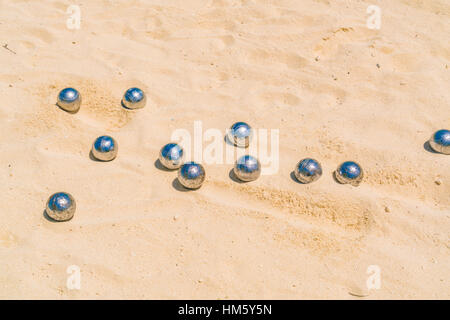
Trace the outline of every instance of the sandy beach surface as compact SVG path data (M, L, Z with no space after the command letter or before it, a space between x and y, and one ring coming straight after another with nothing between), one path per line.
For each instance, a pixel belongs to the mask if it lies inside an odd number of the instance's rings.
M444 0L334 1L330 0L84 1L0 1L0 177L0 299L108 299L332 299L450 299L450 248L450 156L431 152L426 143L434 131L450 127L450 18L450 3ZM160 149L178 128L193 132L194 121L200 121L204 131L212 127L224 132L234 121L247 121L253 128L279 129L279 172L248 183L239 183L229 178L230 164L204 164L208 178L198 191L186 192L177 185L176 171L163 171L156 162ZM70 192L78 202L74 219L59 224L48 220L43 214L48 196L57 191ZM88 155L95 137L106 134L113 136L119 142L119 157L109 163L96 162ZM312 157L322 162L323 176L313 184L303 185L292 179L292 170L299 159ZM363 168L366 176L361 186L342 185L333 180L332 172L345 160L356 160ZM67 114L55 105L58 92L66 86L79 89L83 100L79 113ZM133 85L144 89L148 99L145 109L128 111L119 105L124 91ZM80 6L81 28L69 29L66 22L71 14L66 11L71 4ZM368 29L368 5L381 8L381 28ZM80 289L67 287L72 265L80 269ZM380 286L367 288L368 281Z

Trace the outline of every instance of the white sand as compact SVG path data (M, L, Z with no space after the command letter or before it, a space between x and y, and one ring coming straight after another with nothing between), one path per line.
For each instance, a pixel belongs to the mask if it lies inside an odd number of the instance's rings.
M0 176L0 298L208 298L212 299L241 298L336 298L340 299L425 298L449 299L450 156L428 152L423 144L436 129L450 128L449 60L450 4L444 0L333 1L329 0L139 1L77 1L81 9L81 29L68 30L66 9L72 1L47 0L43 1L2 1L0 8L1 44L15 52L0 47ZM154 167L160 148L177 128L192 130L194 120L203 120L203 127L224 130L237 120L247 121L255 128L280 129L280 169L277 175L266 176L247 184L238 184L229 178L230 165L206 165L207 179L201 190L181 193L172 184L177 172L166 172ZM55 191L69 191L78 202L74 219L59 224L46 220L42 214L48 197ZM119 142L119 156L111 163L92 162L88 155L93 139L102 134L112 134ZM311 185L300 185L289 176L298 159L311 156L321 161L324 171L322 178ZM363 166L367 177L359 187L337 184L330 173L344 160L355 160ZM55 107L57 92L68 85L79 89L84 100L79 114L69 114ZM121 96L130 85L142 87L148 95L147 108L129 113L120 107ZM381 267L381 288L369 290L367 298L355 297L348 292L364 294L369 265ZM380 31L366 28L366 7L376 3L383 11ZM81 290L70 290L66 287L67 267L74 264L81 268Z

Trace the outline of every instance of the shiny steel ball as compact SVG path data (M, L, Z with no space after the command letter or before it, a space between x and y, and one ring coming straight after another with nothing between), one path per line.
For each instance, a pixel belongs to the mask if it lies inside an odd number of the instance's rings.
M450 130L443 129L435 132L431 137L429 141L429 143L432 149L437 152L445 154L450 154Z
M125 108L130 109L139 109L144 108L144 107L146 103L146 96L142 90L138 88L133 87L133 88L128 89L125 93L122 99L122 104Z
M245 148L248 147L253 133L252 129L247 123L243 122L237 122L233 124L228 132L228 140L236 146Z
M256 180L260 176L261 172L261 166L259 160L252 156L248 155L244 155L236 161L233 171L236 177L245 182L250 181Z
M178 172L178 179L181 184L186 188L191 189L196 189L200 188L205 179L205 171L202 165L194 162L188 162L183 164L180 168Z
M168 143L160 150L159 159L162 165L168 169L177 169L182 165L183 155L183 149L178 144L174 143Z
M118 149L118 145L114 138L113 138L109 136L99 136L94 142L92 148L92 154L97 160L104 161L110 161L114 159L117 155Z
M320 163L314 159L306 158L300 161L299 161L295 168L294 172L295 176L299 182L304 183L309 183L313 182L317 180L321 177L322 173L322 169Z
M54 220L59 221L66 221L71 219L74 215L76 208L76 204L74 198L70 194L63 192L59 192L52 195L48 200L46 206L46 212L48 216Z
M339 166L335 172L335 176L338 182L342 183L343 184L351 184L356 186L362 181L363 177L363 171L359 164L355 162L351 161L348 161L344 162Z
M62 90L61 90L59 94L58 93L57 105L62 109L69 112L74 113L78 111L80 107L81 103L81 96L79 92L75 89L71 88L66 88Z

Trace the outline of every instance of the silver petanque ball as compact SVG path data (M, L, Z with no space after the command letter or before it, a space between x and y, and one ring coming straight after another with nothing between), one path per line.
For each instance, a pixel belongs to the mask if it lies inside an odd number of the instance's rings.
M322 169L320 163L314 159L309 158L305 158L297 163L294 172L295 176L299 182L306 184L313 182L317 180L321 177L322 173Z
M183 157L183 149L178 144L174 143L168 143L160 150L159 159L162 165L168 169L177 169L182 165Z
M97 160L104 161L110 161L114 159L117 155L118 149L118 145L115 139L109 136L99 136L94 142L92 148L92 154Z
M355 186L359 185L363 178L363 171L359 164L355 162L351 161L347 161L345 162L344 162L340 165L339 166L335 172L335 179L342 184L351 184Z
M256 180L260 176L261 172L261 167L260 163L258 159L250 155L244 155L237 160L234 167L233 171L236 177L240 180L246 182Z
M71 219L74 215L76 208L76 204L74 198L68 193L63 192L59 192L52 195L48 200L46 206L46 212L48 216L54 220L59 221L66 221Z
M450 130L443 129L435 132L431 137L429 141L429 143L432 149L437 152L444 154L450 154Z
M183 164L180 168L178 172L178 179L181 184L186 188L191 189L196 189L200 188L205 179L205 171L202 165L191 161Z
M139 109L144 108L144 107L146 103L146 96L144 92L141 89L133 87L133 88L128 89L125 93L122 99L122 104L125 108L130 109Z
M252 129L247 123L243 122L235 122L231 127L228 132L228 140L236 146L245 148L249 146L250 141L252 137L253 131Z
M65 88L59 92L57 100L57 105L62 109L69 112L74 113L78 111L80 107L81 103L81 96L79 92L75 89L71 88Z

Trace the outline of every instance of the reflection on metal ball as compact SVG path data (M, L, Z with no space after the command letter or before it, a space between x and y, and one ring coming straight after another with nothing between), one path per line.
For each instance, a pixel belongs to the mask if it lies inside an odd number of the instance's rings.
M146 96L142 90L138 88L133 87L133 88L128 89L125 93L122 99L122 104L125 108L130 109L139 109L144 108L144 107L146 103Z
M435 132L431 137L429 141L429 143L432 149L437 152L444 154L450 154L450 130L443 129Z
M347 161L345 162L344 162L339 166L335 172L335 177L337 181L343 184L351 184L355 186L359 185L363 178L363 171L361 167L355 162L351 161Z
M294 172L295 176L299 182L307 184L313 182L317 180L321 177L322 173L322 169L320 163L314 159L307 158L298 162L295 168Z
M92 149L92 154L97 160L104 161L110 161L114 159L117 155L118 149L118 145L116 141L112 137L108 136L101 136L97 138L93 144Z
M70 194L63 192L59 192L52 195L48 200L46 206L46 212L48 216L54 220L59 221L66 221L71 219L74 215L76 208L76 204L74 198Z
M202 165L191 161L183 164L180 168L178 172L178 179L181 184L186 188L191 189L196 189L200 188L205 179L205 171Z
M253 133L252 129L247 123L243 122L235 122L231 127L228 132L228 140L236 146L245 148L248 147Z
M259 160L254 157L250 155L244 155L237 160L235 165L233 171L236 177L245 182L250 181L256 180L260 176L261 172L261 166Z
M168 143L160 150L159 159L162 165L168 169L177 169L182 165L183 155L183 149L178 144L174 143Z
M71 88L65 88L59 92L57 100L57 105L62 109L69 112L74 113L78 111L80 107L81 103L81 96L79 92L75 89Z

